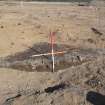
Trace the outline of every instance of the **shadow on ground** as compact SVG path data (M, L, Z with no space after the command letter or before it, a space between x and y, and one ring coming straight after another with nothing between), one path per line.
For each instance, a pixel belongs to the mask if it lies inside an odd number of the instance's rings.
M101 94L96 92L91 91L89 92L88 93L86 97L86 100L93 104L94 105L105 105L105 96Z

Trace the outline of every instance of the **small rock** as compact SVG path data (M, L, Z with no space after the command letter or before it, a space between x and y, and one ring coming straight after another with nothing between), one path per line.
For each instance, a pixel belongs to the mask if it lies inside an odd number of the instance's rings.
M24 31L20 32L23 33L24 33Z
M41 28L41 25L37 25L36 28L39 28L37 29Z
M16 24L19 25L23 25L20 23Z
M2 24L0 28L2 28L3 30L4 26Z
M94 43L94 40L90 38L86 40L90 43Z
M81 56L77 56L78 61L81 62L82 60Z
M12 42L11 41L11 45L14 45L16 43Z

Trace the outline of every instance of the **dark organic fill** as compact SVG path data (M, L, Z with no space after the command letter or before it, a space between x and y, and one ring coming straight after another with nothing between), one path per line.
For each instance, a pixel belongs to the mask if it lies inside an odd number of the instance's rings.
M10 68L14 69L23 70L31 72L35 71L40 72L46 72L44 71L51 72L52 70L52 60L51 55L43 56L36 56L34 57L33 55L49 53L51 52L51 47L49 43L38 43L36 44L22 52L19 52L13 55L10 55L6 57L2 58L0 58L0 67L6 68ZM65 53L55 55L55 71L62 70L63 70L72 66L74 66L81 65L81 64L94 59L98 56L98 52L91 49L86 49L88 50L84 49L76 48L72 46L61 44L55 44L54 47L54 52L65 51L67 52Z

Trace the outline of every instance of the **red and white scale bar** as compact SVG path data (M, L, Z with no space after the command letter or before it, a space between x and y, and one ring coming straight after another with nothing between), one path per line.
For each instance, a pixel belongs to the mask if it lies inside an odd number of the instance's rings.
M51 53L47 53L41 54L32 55L32 57L36 57L41 56L51 55L52 59L52 72L54 72L55 68L55 55L60 54L66 53L68 51L62 51L54 52L54 49L55 37L56 32L52 32L52 34L50 31L50 35L51 49Z
M37 57L41 56L52 55L52 51L51 53L46 53L42 54L32 55L32 57ZM68 51L58 51L60 52L55 52L53 53L54 55L66 53Z

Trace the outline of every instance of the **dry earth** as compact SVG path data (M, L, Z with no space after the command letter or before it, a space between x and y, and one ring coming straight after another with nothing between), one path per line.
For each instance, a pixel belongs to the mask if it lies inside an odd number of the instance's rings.
M11 3L6 3L0 2L0 57L5 57L9 55L13 55L18 52L22 52L35 44L42 42L49 42L49 35L50 31L56 31L56 44L63 44L71 46L73 48L97 49L104 50L105 46L105 9L104 5L102 6L97 5L91 6L93 5L87 6L79 6L76 4L70 4L60 5L58 4L54 5L48 4L44 4L22 3L24 4L16 3L17 4ZM93 60L80 65L76 65L54 73L50 72L33 72L21 71L14 69L0 68L0 105L105 105L105 65L105 52L102 53L104 54Z

